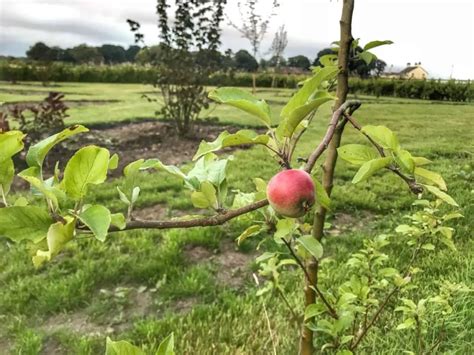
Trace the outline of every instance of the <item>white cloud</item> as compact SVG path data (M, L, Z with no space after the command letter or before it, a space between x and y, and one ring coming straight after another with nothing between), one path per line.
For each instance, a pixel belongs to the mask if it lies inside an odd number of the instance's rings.
M421 62L433 77L449 77L452 73L455 78L474 78L474 2L470 0L356 0L353 31L354 36L361 38L362 43L375 39L392 39L394 44L373 51L390 65L397 67L403 66L406 62ZM125 19L130 18L140 21L148 43L153 44L158 40L157 19L155 12L156 0L131 0L127 1L105 0L0 0L0 54L23 55L26 49L35 42L41 40L51 45L70 46L85 42L96 45L106 42L127 45L132 44L133 37L129 31ZM273 34L281 24L285 24L288 31L289 42L285 56L304 54L313 59L319 50L338 38L341 1L329 0L280 0L281 4L277 15L272 20L261 50L264 54L270 45ZM234 29L224 23L222 48L249 49L248 42ZM236 0L231 0L227 6L226 13L234 22L239 20ZM260 7L268 8L272 0L260 0Z

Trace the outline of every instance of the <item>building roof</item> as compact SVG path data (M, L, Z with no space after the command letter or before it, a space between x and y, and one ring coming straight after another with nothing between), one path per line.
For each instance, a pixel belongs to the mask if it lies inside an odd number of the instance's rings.
M425 72L427 74L429 73L419 65L414 65L416 66L408 66L397 74L401 75L406 74L407 74L413 70L417 68L419 68Z

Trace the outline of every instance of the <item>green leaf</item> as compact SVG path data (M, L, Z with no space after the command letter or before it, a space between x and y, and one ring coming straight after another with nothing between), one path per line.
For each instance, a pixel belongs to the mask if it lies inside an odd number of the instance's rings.
M58 198L65 199L64 192L56 187L48 185L45 181L40 180L37 176L39 176L39 168L35 167L31 167L24 170L17 175L29 183L32 189L35 189L44 195L48 199L50 200L53 205L56 210L59 206Z
M55 145L76 134L89 131L84 126L78 125L74 125L63 130L63 131L49 137L41 141L30 147L26 156L26 160L29 166L41 167L45 158L47 154Z
M77 201L84 197L87 192L88 184L101 184L106 180L110 153L107 149L94 146L87 146L76 152L68 162L65 168L63 181L65 190L68 196Z
M258 118L269 128L271 124L271 111L269 105L263 100L259 100L248 92L244 90L235 88L224 87L222 88L214 89L209 93L208 97L214 101L232 106L242 110Z
M106 349L105 355L145 355L145 352L143 351L139 348L133 345L126 341L113 341L108 337L107 336Z
M248 238L257 234L261 231L262 227L259 225L252 225L242 232L236 240L237 240L238 245L239 245L245 240Z
M415 329L415 325L416 323L415 319L411 318L407 318L403 323L399 324L396 328L398 330L411 329Z
M113 170L117 169L119 161L119 156L117 154L113 154L111 158L109 160L108 168L109 170Z
M78 217L93 233L98 240L104 242L106 238L112 219L110 211L105 207L101 205L92 205L80 213Z
M32 257L33 264L37 268L41 266L46 262L49 261L60 252L69 241L73 239L75 230L75 219L71 217L65 217L66 223L61 222L57 222L51 225L48 230L46 241L47 239L48 251L38 250L36 255Z
M371 62L377 59L377 55L376 57L373 53L367 51L363 51L358 54L359 58L364 61L367 65L370 65Z
M327 66L329 67L320 68L310 79L305 81L301 89L297 91L283 108L281 112L282 119L277 129L277 135L280 137L291 137L299 123L310 113L326 102L335 99L325 90L319 90L321 85L323 82L332 78L337 74L339 70L337 66Z
M241 130L236 133L232 134L226 131L222 132L213 142L202 141L199 146L198 150L192 159L195 160L208 153L220 150L221 149L227 147L237 146L247 144L267 144L270 138L268 135L259 135L255 132L251 130Z
M392 161L392 157L386 157L382 158L379 158L371 160L363 164L358 171L354 177L352 181L353 184L356 184L360 182L365 180L376 172L384 168L389 165Z
M0 163L10 158L22 150L24 146L23 140L26 135L19 131L8 131L6 132L0 132Z
M284 117L283 119L277 128L277 135L280 137L291 137L298 126L303 119L307 117L310 113L318 109L322 105L327 102L335 99L336 98L325 91L321 91L316 93L314 97L305 104L298 107L291 111L288 116Z
M54 222L46 210L46 208L42 208L35 206L14 206L12 207L0 208L0 235L8 238L16 242L23 240L29 240L37 243L46 237L49 227Z
M335 66L337 63L337 55L335 54L326 54L319 58L319 62L320 62L322 66L326 67L331 66Z
M173 165L167 165L163 164L160 160L156 159L150 159L146 161L140 166L139 170L145 170L151 168L164 171L179 178L184 180L186 179L186 175L177 167ZM128 173L130 176L130 171Z
M156 355L175 355L174 348L174 334L172 333L166 337L160 344L158 349L156 353Z
M307 306L305 310L304 319L305 321L316 316L325 312L325 310L321 308L322 307L318 304L311 304Z
M432 163L432 161L426 158L422 157L412 157L414 161L415 165L416 166L420 166L427 165Z
M359 166L363 164L368 161L375 159L379 157L379 155L374 149L364 145L356 144L347 144L337 149L339 156L344 160L352 164Z
M124 203L128 205L132 204L131 203L127 196L123 193L121 189L117 186L116 188L119 194L119 199Z
M437 185L441 190L446 191L447 187L445 182L441 175L423 168L417 167L414 170L415 175L419 177L421 177L431 183L433 183Z
M121 230L125 229L126 225L126 221L125 216L121 213L113 213L115 214L111 214L111 220L110 224L115 226L119 229Z
M194 206L198 208L207 208L211 207L217 210L217 196L215 187L211 183L207 181L203 181L201 184L200 191L194 191L191 195L191 200Z
M9 193L11 185L12 184L15 172L13 160L10 158L8 158L0 162L0 198L2 191L5 197L8 193Z
M423 185L426 189L437 197L450 205L454 206L459 207L459 206L455 200L449 195L438 188L434 186L427 185Z
M315 186L315 201L328 210L332 209L331 208L331 199L322 185L317 179L313 177L313 181Z
M255 198L257 200L265 199L266 198L266 194L267 184L264 179L258 178L254 178L254 183L256 187L256 191Z
M315 238L311 235L304 235L297 239L297 240L309 253L317 259L321 258L323 254L323 248L320 242Z
M402 171L406 172L410 174L413 174L415 167L415 163L412 156L411 155L407 150L400 149L400 150L395 151L393 155L394 159L397 164L402 170Z
M384 45L388 45L393 44L393 42L389 40L385 40L379 41L381 40L376 40L374 41L368 42L364 47L364 48L362 49L367 50L380 46Z
M284 218L286 219L282 219L278 220L276 227L276 231L274 234L274 238L277 243L282 243L280 239L286 239L287 236L290 236L296 231L297 227L295 220L296 219Z
M384 126L379 126L367 125L362 128L362 132L366 133L368 135L377 143L384 149L391 149L394 151L400 150L400 147L398 139L394 132Z

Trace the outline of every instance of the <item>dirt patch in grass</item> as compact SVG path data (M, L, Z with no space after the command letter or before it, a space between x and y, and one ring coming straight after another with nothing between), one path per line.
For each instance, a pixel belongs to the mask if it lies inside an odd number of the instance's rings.
M43 342L42 348L40 352L41 355L60 355L67 354L67 353L66 349L64 349L60 342L53 337L48 337L44 343Z
M90 317L85 313L81 311L67 314L63 313L54 315L41 325L40 329L47 334L53 334L59 331L66 331L83 335L98 335L98 336L113 332L106 326L98 325L91 321Z
M190 297L182 299L181 299L174 302L171 307L174 313L177 313L182 315L190 312L195 305L199 303L199 299L196 297Z
M0 350L6 352L4 353L9 354L11 351L13 347L13 345L11 340L6 338L7 337L0 337Z
M183 251L183 259L190 264L195 264L201 262L205 262L209 260L213 257L214 253L207 248L197 245L185 245Z
M215 257L214 261L218 267L216 278L219 283L234 288L241 288L246 281L251 279L251 275L250 266L255 257L254 253L243 253L237 250L235 242L230 240L224 240L220 246L220 253Z
M362 211L361 213L355 214L349 214L341 212L335 213L333 220L331 221L332 227L328 230L328 234L333 236L337 236L343 233L348 232L352 230L363 230L368 228L372 222L376 219L376 215L367 211Z

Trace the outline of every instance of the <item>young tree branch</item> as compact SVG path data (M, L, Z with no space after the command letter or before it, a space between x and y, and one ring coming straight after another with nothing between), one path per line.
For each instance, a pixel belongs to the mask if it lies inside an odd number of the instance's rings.
M423 192L423 188L417 183L415 179L402 173L398 167L390 165L392 166L385 167L397 175L406 182L410 189L414 194L418 194ZM377 150L382 157L386 156L384 151L382 147L369 136L369 135L362 131L362 127L350 114L344 113L344 116L347 121L351 123L351 125L365 136L369 141Z

